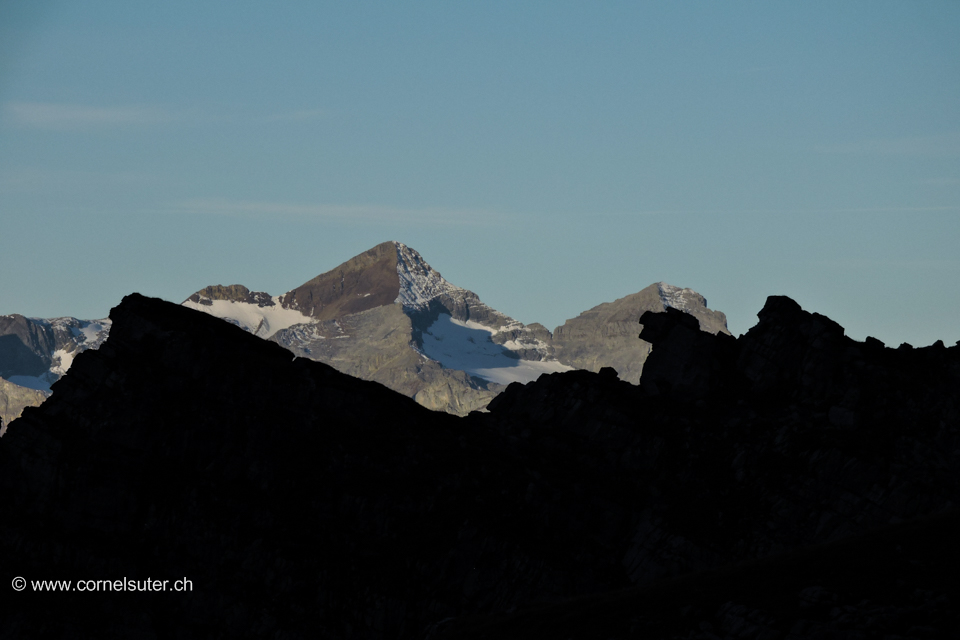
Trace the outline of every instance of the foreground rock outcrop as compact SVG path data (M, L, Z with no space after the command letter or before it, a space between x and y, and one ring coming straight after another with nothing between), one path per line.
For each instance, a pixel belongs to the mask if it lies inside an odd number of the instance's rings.
M960 564L943 543L960 533L953 512L960 497L960 347L888 350L876 341L854 342L836 324L781 297L768 300L757 326L740 339L701 331L697 319L674 309L642 316L643 338L654 344L640 387L620 380L614 369L553 373L527 385L512 384L482 413L461 418L428 411L407 397L303 358L204 314L134 294L113 311L112 338L98 350L81 354L46 404L24 412L0 443L0 578L38 580L190 579L191 593L39 593L31 586L0 599L0 637L43 637L524 637L599 637L680 637L815 638L834 631L868 637L884 626L904 638L955 631ZM843 577L900 546L905 556L859 578ZM871 591L868 582L885 571L889 580ZM661 603L638 611L634 597Z
M715 640L719 638L782 639L863 638L953 638L960 627L960 608L956 607L959 589L955 547L960 521L956 511L817 546L801 549L751 562L688 574L647 586L585 596L565 602L485 616L469 616L443 624L442 638L516 640L563 638L685 638L693 640Z

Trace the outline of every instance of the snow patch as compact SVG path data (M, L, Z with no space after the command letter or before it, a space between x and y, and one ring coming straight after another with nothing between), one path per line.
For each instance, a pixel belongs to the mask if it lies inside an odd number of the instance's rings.
M112 321L108 319L94 321L81 321L81 325L79 332L84 336L85 342L92 345L96 343L102 343L106 338L112 325Z
M232 323L257 336L265 339L270 337L278 331L299 324L313 321L298 310L283 308L279 303L279 297L273 297L274 305L262 307L252 303L223 300L211 300L209 305L188 300L184 302L183 306L207 313Z
M510 319L512 320L509 324L500 326L495 332L496 333L512 331L522 329L524 328L524 325L518 321Z
M526 383L535 380L542 374L573 370L557 361L533 361L520 359L508 349L494 343L489 339L498 331L472 321L459 321L446 314L441 314L436 321L423 332L422 339L423 344L422 353L431 359L440 363L444 368L461 370L489 381L505 385L514 382Z
M52 357L53 363L49 371L59 377L63 375L68 371L72 364L75 356L78 352L69 352L63 349L59 349L53 352Z
M706 306L706 300L696 292L688 288L681 288L662 282L657 283L661 302L666 307L671 307L683 311L690 311L695 308Z

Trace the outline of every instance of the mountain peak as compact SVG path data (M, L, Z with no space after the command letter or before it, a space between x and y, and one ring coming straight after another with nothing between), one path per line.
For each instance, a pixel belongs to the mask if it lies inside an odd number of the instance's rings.
M398 303L406 313L427 311L431 301L445 294L462 294L464 290L448 282L424 260L417 251L400 242L388 241L379 244L280 296L271 297L268 293L251 291L243 285L216 285L207 287L191 295L183 304L228 320L264 338L269 338L279 330L310 321L328 321Z
M401 243L396 242L397 258L397 272L399 280L399 292L395 301L403 306L405 311L422 310L426 309L430 301L441 295L456 292L463 292L461 288L451 284L443 278L441 274L432 268L417 251Z
M671 307L683 311L688 311L694 308L704 308L708 306L706 299L700 294L693 290L688 288L681 288L661 281L656 284L661 301L664 307Z
M408 312L425 310L431 301L441 295L464 291L443 278L441 274L432 268L416 250L400 242L388 240L354 257L335 268L311 280L281 297L281 302L285 307L300 310L303 314L319 320L326 320L398 302Z
M280 301L284 308L299 310L303 315L319 320L328 320L394 303L398 295L400 287L397 272L397 243L391 241L382 243L358 255L281 296Z
M660 312L672 308L698 318L702 330L727 333L725 315L707 308L705 298L693 290L659 282L629 296L596 307L567 322L552 335L543 325L526 325L485 304L476 293L450 283L414 249L397 240L380 243L280 296L250 291L239 285L207 287L193 295L183 305L217 316L263 338L274 340L299 356L330 363L342 371L381 382L429 406L462 413L479 408L505 384L532 381L542 374L580 368L596 371L611 366L622 379L636 384L650 346L637 339L637 321L645 309Z

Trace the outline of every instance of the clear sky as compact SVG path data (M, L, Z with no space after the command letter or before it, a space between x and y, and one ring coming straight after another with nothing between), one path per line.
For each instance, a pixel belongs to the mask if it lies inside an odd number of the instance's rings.
M586 309L662 281L695 289L726 314L735 335L750 329L767 295L783 294L840 322L857 340L872 335L892 345L960 339L960 2L377 2L0 1L0 313L97 318L133 290L179 302L204 285L239 283L277 295L385 240L399 240L416 249L451 282L477 292L486 303L522 321L555 326Z

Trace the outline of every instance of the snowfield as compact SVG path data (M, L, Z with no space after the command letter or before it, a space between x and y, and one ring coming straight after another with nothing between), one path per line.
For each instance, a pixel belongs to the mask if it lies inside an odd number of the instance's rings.
M304 315L298 310L282 308L279 303L279 297L272 298L275 304L271 306L261 307L255 304L222 300L211 300L212 304L208 305L190 301L183 302L183 306L204 312L232 323L257 336L266 339L283 329L299 324L311 322L310 318Z
M522 360L505 348L492 342L491 337L497 330L471 321L459 321L446 314L442 314L423 334L423 353L429 358L438 362L445 368L461 370L489 381L505 385L515 382L527 383L536 380L541 374L574 370L556 361L538 361Z

